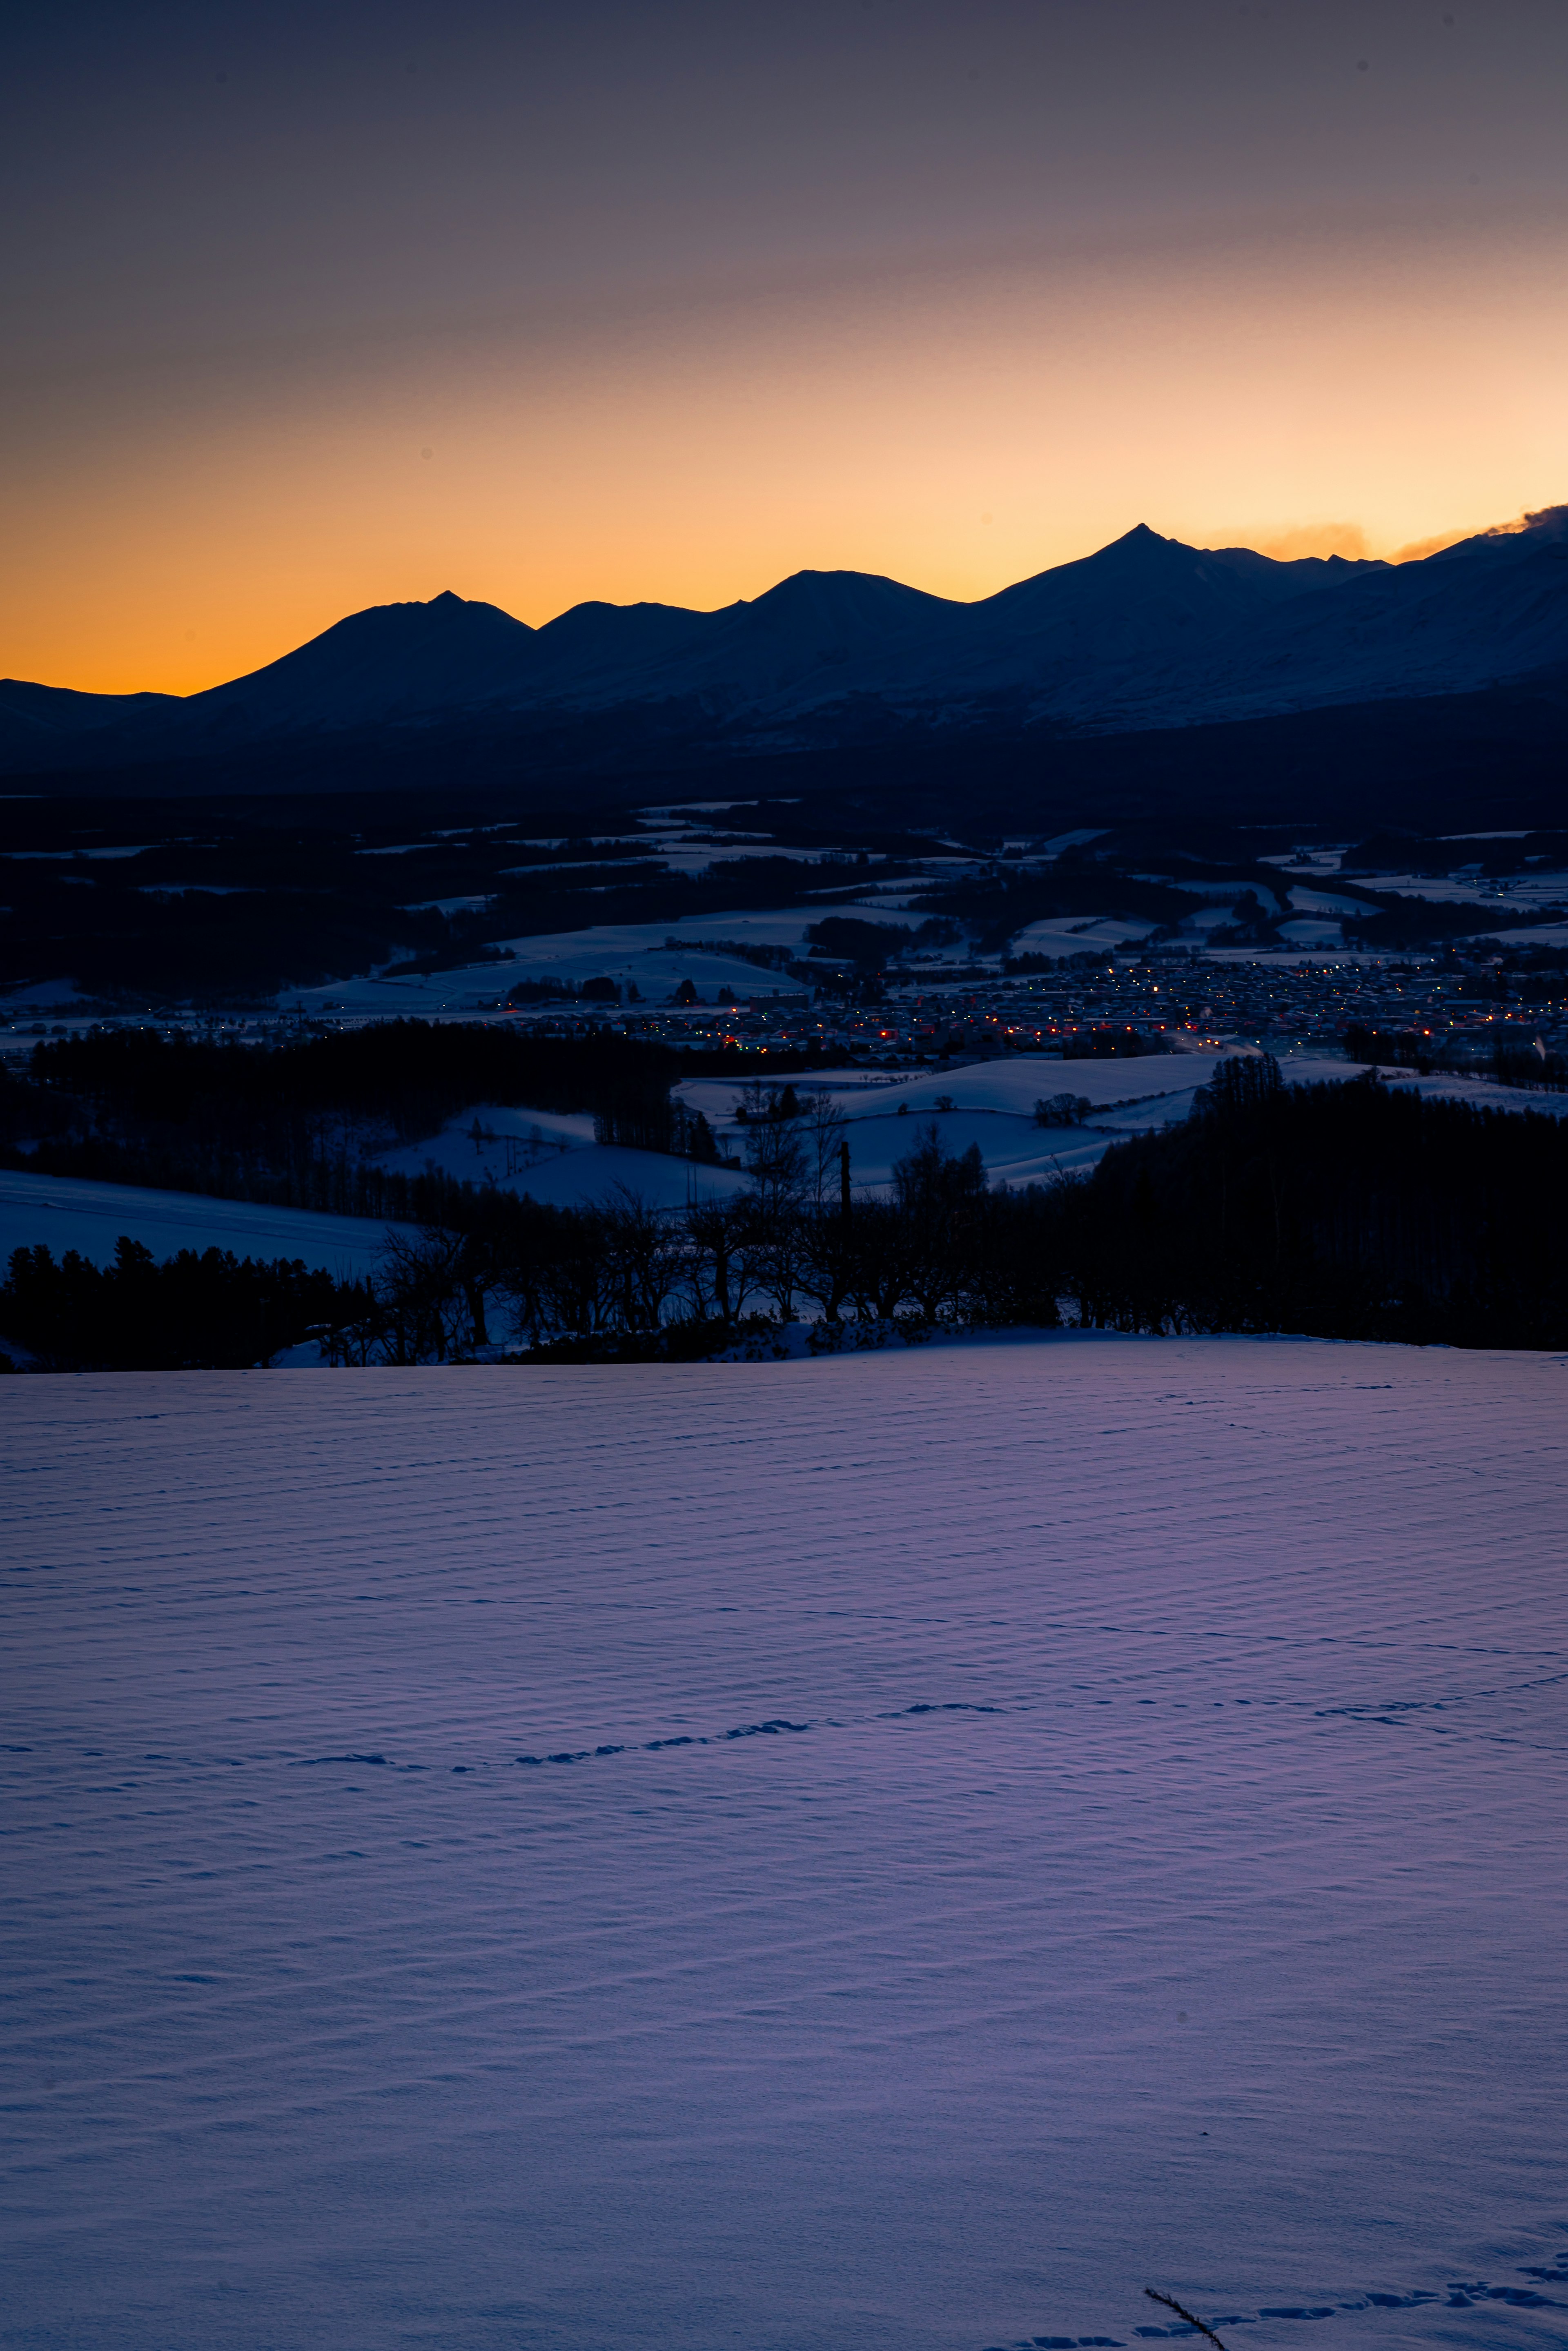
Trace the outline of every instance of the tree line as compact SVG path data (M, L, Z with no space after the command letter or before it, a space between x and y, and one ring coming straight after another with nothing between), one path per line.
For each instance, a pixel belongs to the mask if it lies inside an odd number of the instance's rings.
M424 1180L380 1167L374 1154L434 1137L448 1121L476 1103L591 1113L598 1140L711 1163L722 1156L708 1123L672 1092L677 1076L741 1076L759 1064L779 1076L821 1067L823 1051L678 1050L605 1027L546 1037L483 1022L436 1024L407 1018L331 1034L248 1043L133 1029L99 1031L36 1045L24 1077L0 1067L0 1165L380 1219L428 1221L431 1199Z
M1568 1091L1568 1059L1540 1042L1521 1041L1496 1031L1489 1040L1461 1034L1437 1040L1425 1032L1384 1030L1354 1022L1345 1031L1345 1049L1351 1058L1372 1065L1412 1069L1424 1075L1442 1071L1472 1076L1488 1075L1510 1086L1553 1092Z
M977 1327L1064 1325L1143 1332L1295 1332L1324 1337L1536 1348L1568 1347L1568 1248L1560 1212L1568 1176L1568 1130L1552 1116L1428 1101L1371 1079L1292 1088L1263 1056L1222 1063L1183 1125L1113 1146L1091 1175L1010 1191L989 1185L978 1149L950 1153L936 1122L917 1127L883 1196L845 1192L842 1120L821 1096L758 1092L743 1127L746 1180L664 1213L625 1192L569 1209L434 1174L418 1179L417 1222L392 1229L372 1281L308 1289L303 1268L246 1269L214 1253L103 1272L21 1251L0 1294L0 1332L57 1365L178 1361L257 1361L312 1332L336 1363L442 1363L495 1353L599 1359L708 1356L803 1320L818 1351ZM218 1337L228 1301L253 1293L270 1319ZM154 1272L169 1283L156 1314L147 1311Z
M1560 1210L1568 1179L1568 1126L1553 1115L1424 1100L1413 1087L1384 1084L1372 1072L1346 1082L1289 1087L1270 1056L1222 1062L1183 1125L1115 1146L1064 1209L1080 1318L1106 1327L1151 1331L1291 1331L1328 1337L1528 1348L1568 1345L1568 1241Z
M256 1045L125 1029L47 1041L33 1049L26 1078L0 1072L0 1152L10 1165L46 1172L373 1217L399 1217L412 1212L405 1184L368 1163L370 1153L427 1139L474 1102L592 1113L601 1138L674 1151L683 1136L670 1086L682 1067L678 1055L654 1041L626 1038L608 1027L573 1037L538 1037L491 1023L434 1024L415 1019L375 1023L352 1030Z

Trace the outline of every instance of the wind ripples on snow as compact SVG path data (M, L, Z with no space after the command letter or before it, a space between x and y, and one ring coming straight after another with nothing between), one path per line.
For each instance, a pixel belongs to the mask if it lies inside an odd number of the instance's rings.
M38 1379L9 1383L4 1806L7 1932L2 2345L158 2346L760 2345L960 2350L1157 2335L1145 2283L1266 2341L1558 2343L1568 2314L1568 2214L1556 2087L1568 1637L1561 1570L1568 1367L1550 1359L1275 1342L1070 1339L775 1365Z

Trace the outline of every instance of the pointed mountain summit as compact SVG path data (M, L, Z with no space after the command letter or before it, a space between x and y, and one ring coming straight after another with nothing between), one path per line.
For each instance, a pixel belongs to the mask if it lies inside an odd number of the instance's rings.
M1461 693L1539 673L1560 673L1568 660L1568 507L1557 507L1529 516L1521 526L1481 533L1423 559L1397 565L1365 564L1334 590L1286 601L1220 644L1210 657L1157 680L1139 724L1259 716L1337 703Z
M1049 694L1059 684L1074 695L1103 675L1152 664L1159 666L1214 643L1276 601L1275 573L1292 569L1244 550L1245 566L1229 559L1229 551L1204 550L1165 538L1142 524L1095 553L1013 585L967 609L966 632L974 650L972 677L976 686Z

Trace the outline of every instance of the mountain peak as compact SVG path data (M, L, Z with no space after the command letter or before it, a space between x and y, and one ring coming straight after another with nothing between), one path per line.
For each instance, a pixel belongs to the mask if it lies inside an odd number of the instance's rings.
M1164 537L1144 523L1139 524L1086 557L1078 559L1082 564L1113 567L1131 559L1136 562L1196 557L1199 553L1178 539ZM1056 567L1065 571L1071 566Z

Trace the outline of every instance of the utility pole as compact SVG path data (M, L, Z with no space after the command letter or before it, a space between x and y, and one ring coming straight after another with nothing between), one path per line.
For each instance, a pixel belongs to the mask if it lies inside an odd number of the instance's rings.
M851 1215L851 1192L850 1151L848 1142L846 1138L841 1140L839 1150L841 1164L841 1212L846 1224Z

